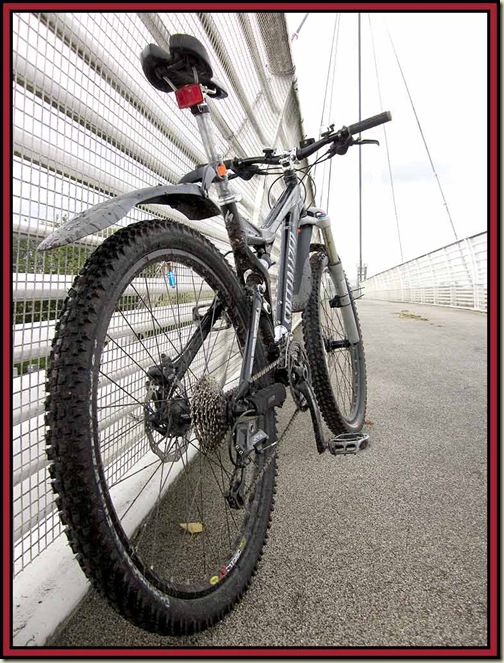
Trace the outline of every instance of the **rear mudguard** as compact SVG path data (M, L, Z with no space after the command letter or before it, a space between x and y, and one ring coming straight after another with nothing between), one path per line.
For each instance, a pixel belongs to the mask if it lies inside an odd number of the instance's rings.
M181 211L188 219L199 220L222 214L221 210L207 195L203 188L198 184L187 183L176 185L160 185L138 190L109 199L90 208L67 221L59 228L45 239L39 246L39 250L51 249L69 244L113 225L130 212L132 208L139 204L164 204Z

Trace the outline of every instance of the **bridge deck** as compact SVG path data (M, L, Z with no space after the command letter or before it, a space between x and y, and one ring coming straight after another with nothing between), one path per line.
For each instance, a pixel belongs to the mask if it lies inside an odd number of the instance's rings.
M220 624L203 634L179 639L158 637L142 632L114 614L93 592L51 644L65 647L106 646L128 647L289 646L481 646L486 644L486 315L470 311L363 300L358 303L365 336L369 383L367 427L372 445L355 457L317 456L308 414L301 415L280 449L279 487L273 525L260 569L242 603ZM293 408L290 401L280 413L281 430ZM405 309L424 319L398 313Z

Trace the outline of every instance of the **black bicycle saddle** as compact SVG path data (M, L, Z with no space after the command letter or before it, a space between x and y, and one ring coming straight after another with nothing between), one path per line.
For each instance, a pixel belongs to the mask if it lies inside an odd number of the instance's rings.
M175 34L170 36L169 47L169 52L154 44L147 45L143 50L140 57L143 71L147 79L155 88L164 92L170 92L174 90L164 78L168 78L176 89L192 83L199 83L207 87L212 98L220 99L227 97L227 90L214 78L212 69L207 52L203 44L193 36L182 34Z

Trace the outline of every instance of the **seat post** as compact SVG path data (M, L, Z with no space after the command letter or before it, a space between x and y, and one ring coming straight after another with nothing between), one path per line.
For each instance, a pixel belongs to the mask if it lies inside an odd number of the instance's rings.
M210 110L206 102L192 107L191 111L195 117L202 140L204 149L209 163L219 164L223 163L222 156L217 149ZM228 204L232 202L237 202L241 197L232 193L229 187L229 183L227 174L215 183L219 194L219 199L221 204Z
M213 162L218 161L222 158L217 149L211 118L210 109L206 103L202 103L192 108L191 110L195 116L202 140L204 149L209 162Z

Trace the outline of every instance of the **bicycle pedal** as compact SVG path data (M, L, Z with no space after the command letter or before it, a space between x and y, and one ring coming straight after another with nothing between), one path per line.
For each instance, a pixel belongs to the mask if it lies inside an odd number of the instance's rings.
M327 447L332 455L338 455L355 454L368 446L369 440L369 435L360 433L343 433L327 441Z

